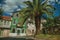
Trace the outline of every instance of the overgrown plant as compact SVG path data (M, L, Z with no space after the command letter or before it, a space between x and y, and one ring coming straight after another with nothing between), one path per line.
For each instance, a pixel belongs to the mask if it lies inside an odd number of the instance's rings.
M43 13L44 15L44 13L48 15L52 15L54 10L56 9L51 5L49 5L47 4L48 0L45 0L43 3L42 0L32 0L32 3L31 1L27 1L23 2L27 5L27 7L22 9L20 12L21 13L27 15L25 14L29 15L25 17L31 16L29 17L34 17L35 21L36 31L35 35L39 34L40 33L40 29L41 17ZM27 18L23 19L26 20L26 19ZM51 12L51 10L52 10L52 11ZM23 23L24 25L24 22Z

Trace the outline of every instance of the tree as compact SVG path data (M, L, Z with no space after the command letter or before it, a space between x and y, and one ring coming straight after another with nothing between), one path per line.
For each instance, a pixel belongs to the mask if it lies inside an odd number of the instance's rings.
M47 15L51 15L53 12L51 12L56 9L52 6L51 5L47 5L47 2L48 0L45 1L44 3L42 3L42 0L34 0L32 2L31 1L26 1L24 2L28 7L24 8L20 11L25 14L27 13L28 15L27 17L30 16L30 17L34 17L35 20L35 26L36 26L36 33L35 33L36 36L38 34L40 33L40 23L41 23L41 17L43 13L47 14ZM51 10L52 10L52 11Z
M0 10L0 19L1 19L3 11L1 7Z
M54 18L54 24L55 22L54 30L55 34L60 34L60 30L59 32L60 28L60 16L58 16Z
M47 17L47 22L42 24L44 25L44 27L48 29L49 33L50 34L54 34L59 33L60 26L59 28L60 24L60 16L56 17L55 17L52 15L53 18L49 17L51 18ZM58 32L57 33L57 31L58 31Z
M46 21L48 22L44 23L43 22L43 26L46 28L45 31L46 29L45 34L47 31L48 34L52 34L54 30L55 23L54 22L54 18L50 18L48 16Z

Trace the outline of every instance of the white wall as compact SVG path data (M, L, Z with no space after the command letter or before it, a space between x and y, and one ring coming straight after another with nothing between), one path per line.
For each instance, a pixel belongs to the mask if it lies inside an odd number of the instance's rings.
M36 30L35 24L32 24L28 23L27 26L28 26L27 31L28 36L30 34L34 34ZM34 32L31 31L34 30Z
M3 27L10 28L11 24L11 21L7 21L4 23L5 20L4 20L0 23L2 23L0 26L1 27Z

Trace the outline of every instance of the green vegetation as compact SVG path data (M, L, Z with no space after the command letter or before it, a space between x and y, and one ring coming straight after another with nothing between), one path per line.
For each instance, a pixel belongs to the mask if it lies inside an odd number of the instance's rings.
M36 33L35 34L39 34L40 33L40 23L41 23L41 16L42 16L42 14L44 14L44 13L48 15L52 15L53 13L52 11L54 11L56 9L53 6L50 5L47 5L47 2L48 0L45 1L43 4L41 3L42 2L42 0L33 0L33 2L30 1L26 1L24 2L28 7L24 8L20 11L20 14L23 14L27 16L24 16L25 17L25 19L23 19L22 24L24 24L24 23L27 20L28 17L31 17L35 19L35 25L36 25ZM53 10L51 11L51 10ZM26 14L27 14L27 15Z
M41 35L37 35L36 38L39 39L43 39L46 40L44 39L49 40L60 40L60 35L51 35L47 34L45 35L43 34L39 34Z
M1 7L0 9L0 26L2 24L1 19L2 19L2 15L3 11ZM0 37L1 35L1 29L0 31Z
M60 28L60 24L59 20L60 16L56 17L53 17L53 19L49 18L47 18L47 22L45 23L43 23L44 28L45 26L44 30L47 30L42 33L46 32L45 33L47 32L47 34L60 34L60 30L59 32Z
M0 20L2 15L3 12L2 8L0 8Z

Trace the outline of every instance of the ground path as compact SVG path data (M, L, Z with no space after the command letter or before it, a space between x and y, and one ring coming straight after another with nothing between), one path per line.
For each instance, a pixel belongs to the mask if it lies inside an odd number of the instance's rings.
M43 39L39 39L29 36L25 37L19 37L21 38L17 37L1 37L0 40L45 40Z

